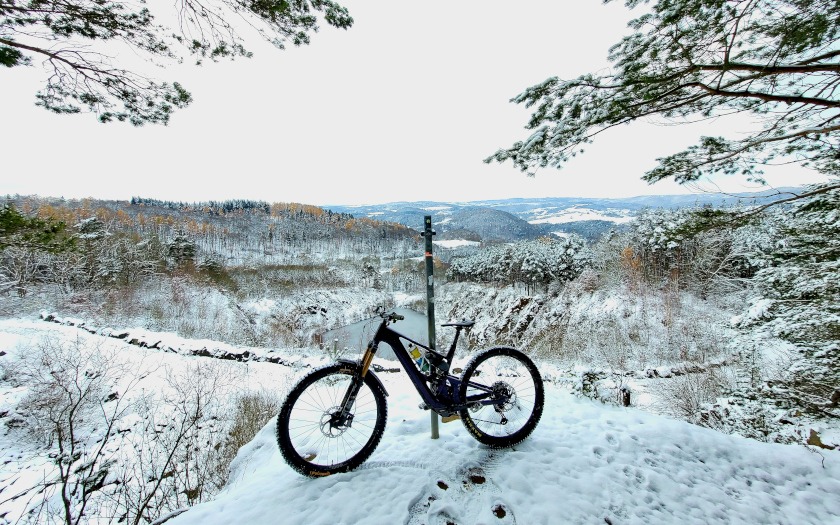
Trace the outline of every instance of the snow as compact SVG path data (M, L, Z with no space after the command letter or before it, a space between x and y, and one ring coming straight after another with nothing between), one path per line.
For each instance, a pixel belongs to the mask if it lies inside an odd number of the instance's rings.
M393 298L395 305L400 306L405 306L410 304L421 299L425 299L425 297L418 294L411 294L403 292L393 292Z
M215 394L232 405L236 396L250 392L268 391L285 392L296 368L261 362L242 362L187 356L159 349L141 348L124 340L89 333L79 328L28 319L7 319L0 321L0 409L0 462L0 495L0 524L19 523L34 523L31 519L17 519L38 504L39 485L57 477L54 461L54 451L40 443L41 439L24 426L30 409L19 404L29 392L26 385L16 385L12 364L29 355L37 355L36 346L45 341L60 341L87 354L115 356L124 367L125 377L115 377L113 388L125 406L135 406L142 399L158 398L157 413L160 422L172 417L173 407L162 401L172 394L171 378L184 377L197 371L200 363L213 364L220 377ZM134 412L118 420L118 435L113 435L108 445L109 458L116 461L115 473L120 471L123 460L133 455L133 441L138 438L145 423ZM80 449L92 450L101 432L85 424L76 429ZM53 507L60 506L54 490L50 490ZM167 334L153 334L156 340L168 340ZM189 346L202 346L205 341L192 341ZM102 410L112 410L113 406L106 403ZM92 415L91 424L95 426L98 419ZM311 358L310 367L320 362ZM35 523L44 523L35 515ZM229 406L224 414L230 414ZM138 382L130 387L135 378Z
M635 217L631 215L628 210L611 210L611 213L606 213L584 207L574 206L573 207L556 211L549 209L542 208L533 210L534 215L534 219L527 221L532 224L559 224L582 221L590 221L594 220L607 221L617 224L623 224L633 221Z
M245 305L245 307L257 314L264 315L269 315L276 306L277 302L273 300L266 298L262 298Z
M773 300L765 298L754 298L751 301L746 313L742 315L737 315L732 317L731 322L732 326L739 326L743 324L747 324L769 317L769 312L774 303Z
M403 373L378 373L388 392L388 423L380 446L358 471L316 479L303 478L283 462L276 445L272 420L241 450L233 463L228 484L214 500L202 503L167 521L167 525L264 524L284 523L331 524L493 524L592 523L635 524L668 523L837 523L840 512L840 453L795 445L770 444L733 436L630 408L622 408L571 395L561 382L545 382L546 400L542 420L529 438L512 449L492 450L474 441L459 421L440 425L440 440L429 438L429 413L418 408L420 399ZM170 370L184 369L203 358L130 345L126 341L93 335L76 328L38 320L0 320L0 365L46 335L104 341L134 363L150 357ZM4 428L0 490L9 495L36 483L51 464L46 453L28 446ZM247 370L247 381L237 388L271 388L309 370L269 364L211 360L240 374ZM164 341L174 347L228 347L225 344L184 340L170 334L149 333L143 337ZM1 381L0 413L23 397L24 391ZM7 501L0 510L0 523L13 518ZM547 363L539 363L545 378L555 377ZM149 377L147 386L162 384L160 378ZM27 501L16 500L16 510Z
M454 239L452 240L447 240L433 241L434 244L443 248L452 249L467 246L476 246L481 244L479 242L460 239Z
M512 449L495 451L477 444L458 422L441 425L439 441L429 439L429 416L417 408L417 395L406 388L407 378L400 374L380 374L389 393L389 420L382 442L367 463L354 472L317 479L303 478L284 464L275 444L273 421L266 426L235 460L229 485L215 500L195 507L169 522L173 525L226 525L230 523L276 523L280 515L284 523L332 524L337 523L392 524L562 523L835 523L840 513L838 458L834 454L824 460L804 447L754 442L645 413L574 397L548 383L544 416L532 437ZM501 507L506 515L499 519L492 511Z

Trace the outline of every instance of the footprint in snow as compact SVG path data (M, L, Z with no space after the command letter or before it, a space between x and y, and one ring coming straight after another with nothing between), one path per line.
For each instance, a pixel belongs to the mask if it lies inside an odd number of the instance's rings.
M499 488L493 481L490 475L496 462L493 453L488 453L476 461L468 461L457 470L452 477L433 472L433 478L421 492L409 509L409 518L405 525L470 525L476 523L488 523L496 525L516 525L515 515Z

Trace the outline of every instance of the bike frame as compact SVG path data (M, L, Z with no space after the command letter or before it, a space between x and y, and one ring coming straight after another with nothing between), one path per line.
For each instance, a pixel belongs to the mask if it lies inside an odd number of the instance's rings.
M462 327L456 325L456 334L447 355L442 355L429 347L398 332L388 326L389 322L399 320L392 313L384 316L373 338L368 345L362 357L359 377L347 393L342 404L343 408L349 412L364 378L368 374L371 362L381 342L389 345L427 407L444 417L454 415L463 410L476 405L490 405L502 403L506 401L495 396L493 387L469 381L467 385L481 392L461 400L460 395L461 379L449 373L449 367L452 361L459 334ZM403 344L403 339L433 355L436 362L430 361L431 369L429 377L423 374ZM434 368L439 369L436 374ZM430 388L430 383L435 389Z

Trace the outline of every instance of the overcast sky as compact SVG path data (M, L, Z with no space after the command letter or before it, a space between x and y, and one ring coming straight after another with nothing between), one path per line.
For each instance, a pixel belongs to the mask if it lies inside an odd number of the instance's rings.
M157 72L161 80L180 81L195 97L191 106L174 114L169 125L137 128L124 124L99 124L92 115L57 116L34 106L34 94L45 77L41 66L0 70L0 193L125 199L136 196L187 201L240 198L330 205L426 200L465 201L495 198L567 196L612 197L689 192L671 182L649 186L638 179L660 157L693 143L700 134L721 134L707 124L676 127L639 123L602 134L588 150L561 170L547 169L530 179L509 165L481 163L497 149L525 138L528 111L509 102L510 98L550 76L568 78L605 68L607 49L624 35L631 15L619 1L605 5L596 0L532 1L509 2L474 0L440 2L347 0L355 24L348 32L324 26L308 46L280 51L256 40L249 44L256 57L195 68L175 66ZM809 174L786 168L770 172L769 181L777 186L807 182ZM756 187L731 178L723 184L731 191L748 191Z

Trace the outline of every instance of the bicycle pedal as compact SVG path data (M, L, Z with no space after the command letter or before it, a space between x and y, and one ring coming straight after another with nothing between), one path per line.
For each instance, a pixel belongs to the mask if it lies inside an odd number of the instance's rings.
M441 422L446 423L461 419L459 415L455 414L456 415L446 416L442 416L441 418Z
M429 407L426 403L422 402L417 407L423 410L429 410Z

